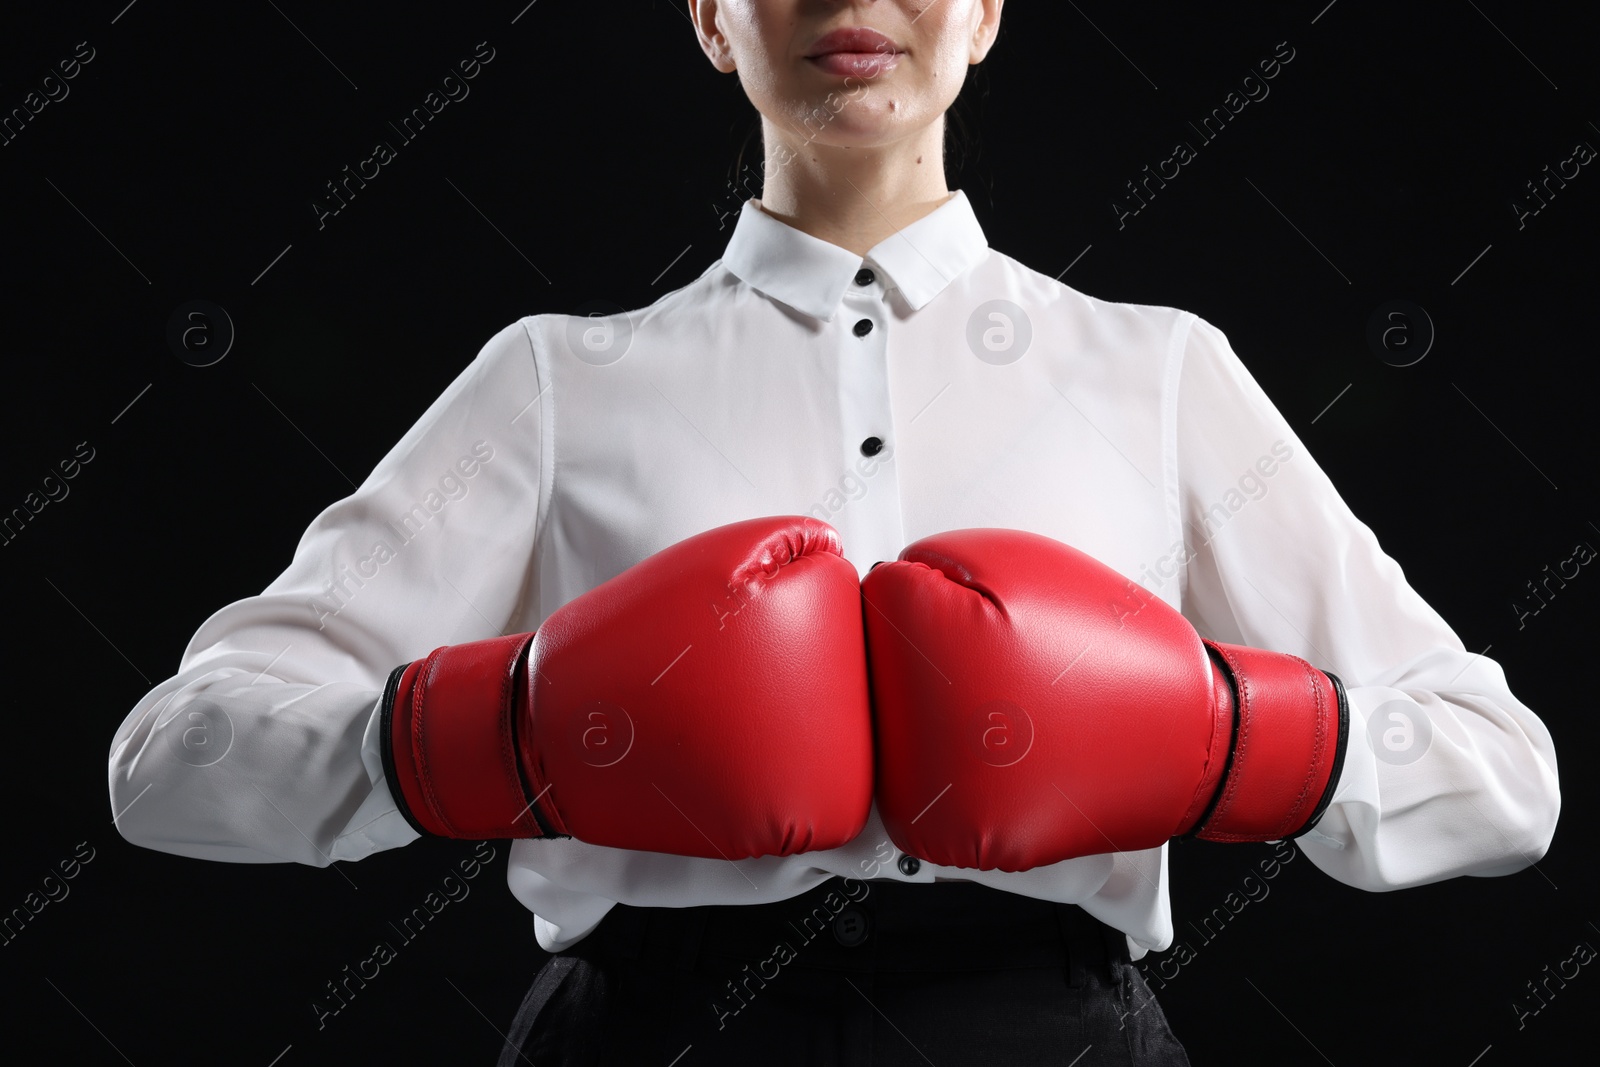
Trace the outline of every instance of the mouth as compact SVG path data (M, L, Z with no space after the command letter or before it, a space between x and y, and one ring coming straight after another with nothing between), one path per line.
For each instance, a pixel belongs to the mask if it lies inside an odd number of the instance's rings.
M804 56L808 62L830 74L845 76L875 77L894 68L904 52L890 37L868 27L850 27L833 31L820 38Z

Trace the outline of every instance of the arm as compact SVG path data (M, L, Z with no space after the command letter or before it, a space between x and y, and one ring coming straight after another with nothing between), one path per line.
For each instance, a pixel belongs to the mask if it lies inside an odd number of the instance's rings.
M916 541L863 579L879 754L878 799L886 830L900 849L943 865L1015 872L1089 854L1148 849L1181 834L1227 843L1295 838L1319 866L1352 885L1382 890L1468 873L1505 873L1534 862L1547 846L1559 805L1550 740L1537 718L1511 696L1496 665L1469 655L1352 515L1215 330L1197 321L1184 360L1169 367L1176 431L1165 435L1175 520L1185 528L1182 615L1135 583L1067 545L1022 530L951 530ZM1417 726L1415 751L1375 750L1365 725L1388 726L1391 714Z
M1297 844L1317 866L1346 885L1384 891L1458 876L1508 874L1537 861L1548 847L1560 807L1555 751L1543 722L1511 693L1498 663L1473 653L1407 583L1397 563L1383 552L1370 528L1358 520L1216 328L1196 319L1178 373L1175 443L1187 560L1183 575L1183 612L1207 638L1297 654L1343 680L1350 709L1349 738L1341 775L1325 815ZM1382 759L1369 740L1369 724L1377 717L1379 734L1395 729Z
M299 862L319 867L405 844L418 836L398 812L383 777L377 705L394 665L420 657L441 644L495 636L536 596L535 550L544 475L542 376L525 326L518 322L499 331L352 493L323 510L305 531L287 569L260 594L229 603L204 622L183 653L177 672L139 700L114 735L108 767L111 806L120 833L135 844L190 857L237 862Z

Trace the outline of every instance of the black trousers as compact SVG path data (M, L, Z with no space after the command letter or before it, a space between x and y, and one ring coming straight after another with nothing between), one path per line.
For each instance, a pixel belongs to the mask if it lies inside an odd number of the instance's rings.
M676 1067L732 1064L917 1067L995 1063L1004 1067L1144 1065L1187 1067L1188 1059L1127 953L1124 936L1074 906L1055 904L967 882L919 884L834 878L797 897L767 905L646 908L617 905L588 937L543 965L518 1012L498 1064Z

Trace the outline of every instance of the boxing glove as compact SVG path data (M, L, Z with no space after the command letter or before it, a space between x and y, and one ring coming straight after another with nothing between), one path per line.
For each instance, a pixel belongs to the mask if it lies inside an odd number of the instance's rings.
M1138 585L1081 552L1041 535L1012 530L964 529L924 538L906 548L896 561L876 564L862 582L876 735L878 804L887 832L901 850L936 864L1013 872L1085 855L1152 848L1183 834L1221 842L1276 840L1304 832L1320 817L1339 778L1349 715L1341 681L1294 656L1203 640L1179 613Z
M832 526L802 516L741 521L697 535L659 552L554 611L536 632L445 646L392 672L382 699L383 760L397 806L420 834L472 839L570 836L595 845L729 860L837 847L860 833L871 805L872 732L858 579Z

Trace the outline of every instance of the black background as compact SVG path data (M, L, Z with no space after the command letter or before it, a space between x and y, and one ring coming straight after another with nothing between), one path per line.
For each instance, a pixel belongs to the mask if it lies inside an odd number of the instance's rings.
M128 846L111 825L104 761L113 731L212 611L271 582L314 515L360 480L495 331L525 314L572 311L591 299L637 308L694 279L724 248L732 166L754 111L698 51L681 3L549 1L444 5L115 2L8 7L0 19L0 109L7 113L82 40L96 56L0 153L5 389L0 512L17 507L83 441L95 451L69 487L0 550L0 592L7 607L4 803L14 829L0 878L0 910L16 909L82 841L95 851L69 888L4 945L7 1030L72 1063L225 1063L488 1062L541 958L527 914L504 889L505 842L487 873L320 1031L310 1002L473 850L469 842L427 841L331 869L210 864ZM1172 895L1179 936L1197 950L1160 996L1196 1063L1515 1063L1588 1055L1600 975L1587 966L1520 1028L1513 1002L1582 940L1600 947L1590 831L1597 809L1591 669L1600 581L1587 567L1521 628L1512 603L1582 540L1599 548L1591 332L1600 166L1592 162L1518 228L1523 184L1599 138L1594 24L1553 3L1144 5L1012 2L997 47L962 99L975 136L949 183L968 191L992 246L1098 297L1187 308L1219 325L1358 514L1473 651L1486 649L1553 732L1563 763L1563 818L1547 858L1523 873L1369 895L1331 881L1301 856L1209 943L1190 929L1271 852L1266 846L1174 846ZM320 229L311 203L482 40L496 56L416 140ZM1153 166L1284 40L1295 56L1199 157L1120 229L1112 203L1146 164ZM238 337L218 364L187 366L166 342L168 317L195 298L225 307ZM1425 307L1438 336L1419 364L1392 367L1365 340L1372 311L1397 298Z

